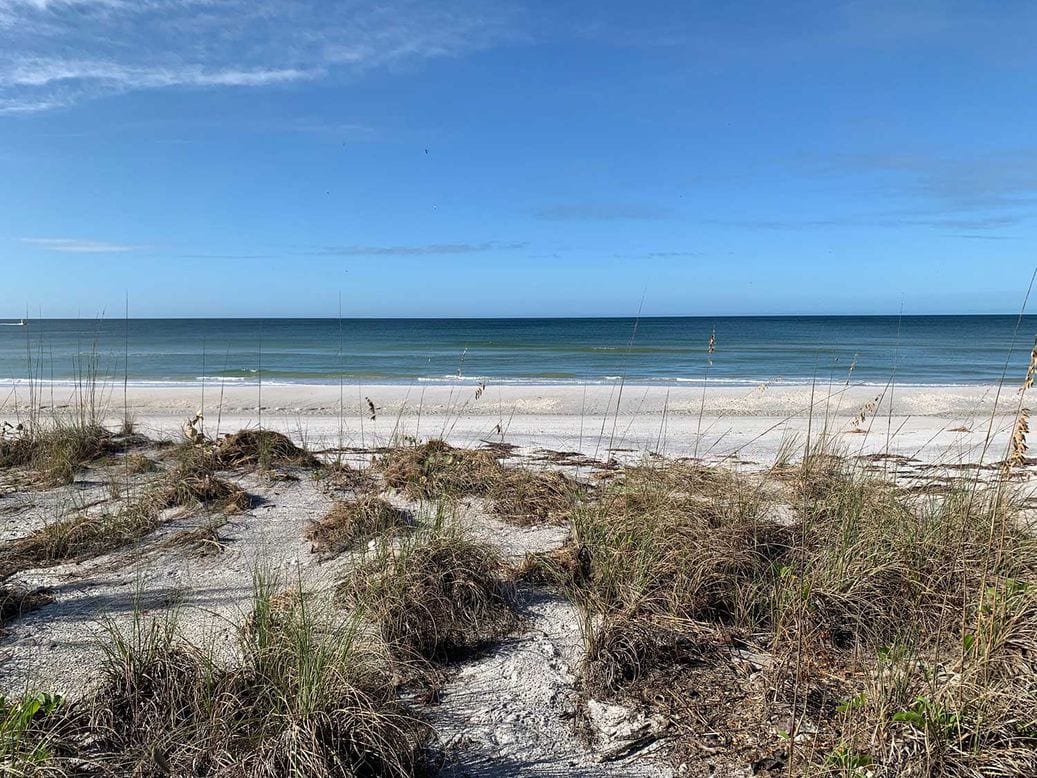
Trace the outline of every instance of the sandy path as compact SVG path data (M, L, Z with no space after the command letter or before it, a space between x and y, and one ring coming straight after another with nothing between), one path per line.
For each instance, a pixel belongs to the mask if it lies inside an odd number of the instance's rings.
M583 646L576 607L557 597L540 593L529 597L525 611L527 626L524 632L482 658L464 664L444 690L440 704L428 711L454 760L443 773L450 776L669 776L673 770L642 755L614 762L602 762L602 751L587 749L576 730L580 701L575 685Z

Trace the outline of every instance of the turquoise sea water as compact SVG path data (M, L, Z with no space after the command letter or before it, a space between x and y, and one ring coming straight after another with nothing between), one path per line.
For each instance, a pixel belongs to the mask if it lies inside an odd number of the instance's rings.
M999 381L1014 343L1009 378L1024 373L1037 325L1037 317L985 316L855 317L753 317L609 319L186 319L30 320L26 326L0 326L0 382L20 381L30 377L30 354L36 379L70 381L94 356L103 373L121 378L125 369L131 382L195 383L203 379L282 383L489 381L500 383L607 382L623 377L630 383L698 384L708 375L709 383L844 381L853 364L852 380L885 384L895 370L898 384L963 384ZM715 353L707 355L707 341L715 328Z

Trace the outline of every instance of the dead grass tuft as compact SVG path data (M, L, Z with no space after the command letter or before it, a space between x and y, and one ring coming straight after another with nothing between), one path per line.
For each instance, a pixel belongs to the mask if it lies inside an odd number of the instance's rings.
M214 461L217 469L225 469L245 467L257 467L265 469L277 466L317 467L320 463L312 454L296 445L286 436L275 431L256 429L245 429L225 437L216 444L214 452Z
M170 548L183 548L193 551L202 556L216 555L225 552L228 543L220 533L221 528L227 523L226 519L214 517L210 520L199 526L179 531L168 539L164 545Z
M506 467L499 462L500 451L493 449L463 449L453 447L441 440L431 440L421 445L399 447L386 451L375 460L375 465L388 486L400 490L413 499L447 498L464 496L481 497L490 500L492 513L505 520L520 525L566 520L586 490L584 486L565 474L555 471L533 471L516 467Z
M570 541L556 549L546 552L527 554L516 572L517 579L533 585L550 587L570 591L574 591L586 586L591 572L591 562L588 549Z
M87 425L58 423L51 427L24 433L17 438L0 438L0 467L29 467L35 470L46 485L70 484L85 464L125 448L110 432L98 425Z
M6 627L9 622L25 614L36 610L53 601L52 595L45 589L29 587L19 583L2 583L0 587L0 633Z
M413 499L428 499L440 497L455 497L464 495L485 496L491 483L498 476L500 464L493 451L454 448L442 440L435 439L419 445L399 447L387 450L375 459L374 466L382 475L387 485L404 492Z
M1020 520L1022 503L1001 480L990 489L952 482L938 494L919 495L874 477L834 456L815 454L779 478L788 483L791 504L778 511L773 493L731 473L713 475L683 464L616 472L594 501L575 511L573 543L561 552L526 562L526 576L563 584L584 612L587 651L582 674L587 691L647 702L664 716L679 703L668 690L683 687L725 709L685 713L686 723L676 725L675 755L716 748L693 722L726 727L729 755L770 754L783 772L853 774L866 766L878 775L1011 775L1032 773L1037 765L1037 689L1032 682L1037 652L1037 540ZM786 722L777 728L759 722Z
M436 661L449 660L479 648L504 636L517 625L514 589L501 556L491 545L475 541L452 529L426 529L406 538L397 546L385 545L374 558L347 573L338 589L339 599L348 605L362 607L377 626L385 642L404 658L423 658Z
M24 537L10 541L0 546L0 576L35 567L46 567L113 551L136 541L153 531L160 524L156 513L140 503L130 503L109 511L95 512L83 511L66 518L51 522Z
M755 606L754 598L746 598L743 586L767 575L789 552L792 541L789 529L764 517L760 495L755 485L689 465L668 463L660 466L640 466L623 472L604 488L596 501L577 510L573 516L574 540L590 559L590 575L578 595L590 599L586 606L601 612L624 611L665 614L688 619L715 619L729 623L745 617Z
M126 456L126 468L129 473L135 475L140 475L155 472L158 468L157 462L144 454L140 453L133 453Z
M368 469L361 469L344 462L334 462L323 466L314 473L314 478L326 492L348 492L358 495L372 493L378 491L378 482Z
M173 626L136 619L129 633L111 632L104 680L97 691L71 711L67 749L78 763L103 764L104 774L151 776L187 775L268 778L287 775L347 778L362 776L410 776L422 774L430 761L432 730L399 701L391 666L383 648L362 631L356 618L330 619L311 596L277 599L271 586L261 582L247 629L242 629L237 660L228 667L210 654L178 637Z
M243 511L251 508L251 498L242 488L218 477L205 467L205 457L184 460L142 493L110 504L100 511L84 510L47 524L26 536L0 545L0 575L40 566L50 566L72 560L83 559L119 549L143 538L159 527L162 522L161 510L176 507L204 507L226 513Z
M306 531L306 538L312 543L311 552L329 556L334 556L380 536L402 530L410 526L412 519L409 513L396 507L384 499L371 495L365 495L353 500L336 502L328 513L321 519L310 524Z
M168 473L156 490L146 499L152 501L156 509L179 507L205 506L229 513L245 511L251 507L251 498L242 488L217 476L209 469L197 462L183 462Z
M601 624L588 628L586 653L583 660L582 671L585 689L592 694L612 694L620 692L650 673L664 667L667 672L677 671L681 668L715 662L719 656L720 634L716 627L691 621L667 619L649 614L621 613L604 618Z
M564 522L568 519L586 491L585 487L574 479L558 471L533 471L516 467L500 467L489 485L487 495L492 501L492 512L500 518L513 524L528 525L549 522Z

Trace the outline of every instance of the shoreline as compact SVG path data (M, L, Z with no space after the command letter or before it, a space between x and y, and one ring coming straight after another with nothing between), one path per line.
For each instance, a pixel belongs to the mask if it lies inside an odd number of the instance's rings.
M124 407L144 413L211 407L222 402L224 410L292 412L310 415L357 414L366 408L365 396L371 398L388 413L418 414L424 409L455 409L460 405L472 413L490 415L503 409L514 414L549 413L572 415L613 411L618 400L621 412L680 414L706 412L767 416L827 411L832 416L854 416L867 404L872 414L934 415L989 414L994 411L994 401L999 393L998 413L1014 413L1016 387L993 384L819 384L801 383L691 384L671 385L628 382L592 383L357 383L134 383L110 382L94 384L35 381L35 396L44 409L65 408L92 393L103 406L113 411ZM29 384L0 380L0 415L28 407Z
M161 389L238 388L256 390L262 388L338 389L340 385L347 387L365 386L407 388L435 387L458 388L485 386L524 388L539 387L568 387L583 388L624 386L628 388L653 389L709 389L808 388L812 386L816 389L829 387L829 382L779 378L773 379L759 379L716 377L704 378L684 377L659 379L610 376L583 380L556 378L525 378L462 376L426 377L396 379L379 377L364 381L352 376L345 382L329 379L275 379L260 381L250 377L228 376L201 376L190 379L128 379L125 385L136 390ZM921 382L878 380L864 380L849 382L842 380L831 382L832 386L860 389L880 389L891 386L907 389L940 389L971 390L997 388L997 381L951 381ZM63 389L73 389L87 382L72 378L0 378L0 393L30 386ZM115 375L97 379L96 385L109 389L124 386L124 380Z

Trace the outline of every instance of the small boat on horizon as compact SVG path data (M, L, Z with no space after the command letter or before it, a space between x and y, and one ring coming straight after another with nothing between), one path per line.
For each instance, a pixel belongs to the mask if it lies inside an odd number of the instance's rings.
M6 322L0 323L0 325L5 326L27 326L28 322L24 319L20 319L19 321L15 322Z

